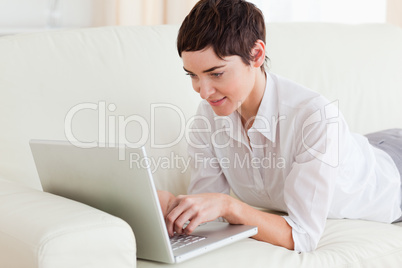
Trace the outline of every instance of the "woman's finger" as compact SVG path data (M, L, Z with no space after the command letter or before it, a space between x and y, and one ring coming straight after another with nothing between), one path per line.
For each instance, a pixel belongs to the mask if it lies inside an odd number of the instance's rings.
M179 217L183 213L188 210L188 202L184 201L185 200L182 196L178 196L171 206L168 210L169 212L166 217L166 219L165 219L168 232L169 236L173 236L175 229L175 225L176 221ZM182 223L180 223L182 227L187 220Z

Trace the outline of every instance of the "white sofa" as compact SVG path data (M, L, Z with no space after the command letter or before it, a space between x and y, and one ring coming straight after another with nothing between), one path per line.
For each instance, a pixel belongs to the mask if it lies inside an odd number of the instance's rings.
M166 162L155 174L157 187L178 194L185 194L190 171L173 159L186 159L186 139L185 130L201 98L192 90L190 80L185 75L175 47L178 26L138 27L113 27L59 31L0 37L0 267L158 267L166 264L135 259L135 238L130 228L123 220L80 203L42 192L28 143L29 139L46 139L65 140L73 137L82 142L109 141L138 143L145 141L151 155ZM271 61L270 71L292 79L321 93L331 100L337 101L353 132L366 133L387 128L402 127L402 29L388 25L350 25L299 23L267 24L267 51ZM329 219L323 236L315 252L301 254L250 239L245 240L185 262L178 267L400 267L402 263L402 224L387 224L365 221L341 219ZM144 121L153 135L144 135Z

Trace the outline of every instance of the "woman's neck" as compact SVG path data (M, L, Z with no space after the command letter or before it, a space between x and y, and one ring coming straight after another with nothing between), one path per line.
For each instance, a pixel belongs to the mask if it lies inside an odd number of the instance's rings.
M247 99L243 103L238 111L241 117L242 125L247 131L253 124L262 100L265 91L266 85L266 72L256 71L256 77L255 84Z

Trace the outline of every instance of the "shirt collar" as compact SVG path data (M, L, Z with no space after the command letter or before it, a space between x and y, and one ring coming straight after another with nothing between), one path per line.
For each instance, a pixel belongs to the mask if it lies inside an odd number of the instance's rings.
M254 122L249 132L252 128L254 132L259 132L268 139L275 144L276 136L276 129L278 121L278 108L277 89L274 81L269 73L267 71L266 76L266 86L262 100L260 105Z

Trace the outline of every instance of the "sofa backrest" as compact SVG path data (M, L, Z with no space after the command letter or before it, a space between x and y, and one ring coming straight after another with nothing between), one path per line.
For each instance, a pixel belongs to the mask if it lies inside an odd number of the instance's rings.
M158 187L170 190L175 193L185 193L190 172L186 168L186 128L190 123L201 98L192 89L190 80L182 69L182 63L177 54L175 44L178 26L136 26L132 27L109 27L48 32L4 37L0 38L0 178L19 181L36 188L40 186L28 143L30 139L49 139L64 140L73 138L90 146L95 141L129 143L134 146L144 142L159 169L155 174ZM330 100L339 101L339 106L353 131L363 133L391 127L402 127L402 29L387 25L345 25L305 23L267 24L267 47L271 71L294 80L324 94Z

